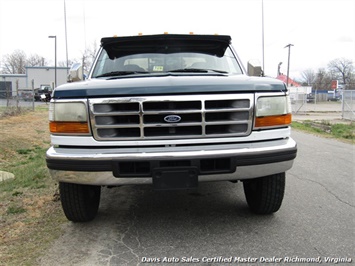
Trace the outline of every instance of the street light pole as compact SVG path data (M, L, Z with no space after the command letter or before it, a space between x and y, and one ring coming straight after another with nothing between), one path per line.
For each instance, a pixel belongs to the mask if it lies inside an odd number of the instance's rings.
M57 37L55 36L48 36L48 38L54 38L55 40L55 78L54 89L57 85Z
M290 50L291 46L295 46L293 44L289 44L284 47L284 48L288 47L288 60L287 75L287 86L288 88L289 80L289 76L290 60Z

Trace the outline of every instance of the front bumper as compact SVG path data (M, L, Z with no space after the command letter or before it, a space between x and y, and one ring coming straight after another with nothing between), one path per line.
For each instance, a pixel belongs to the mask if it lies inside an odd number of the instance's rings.
M47 165L53 178L60 182L97 185L151 184L154 169L163 167L168 168L181 167L195 167L198 172L198 181L240 180L260 177L287 171L291 168L297 153L297 144L292 138L286 138L268 141L217 145L200 145L186 151L180 147L166 147L162 149L137 148L125 149L103 147L97 148L51 147L47 152L46 157Z

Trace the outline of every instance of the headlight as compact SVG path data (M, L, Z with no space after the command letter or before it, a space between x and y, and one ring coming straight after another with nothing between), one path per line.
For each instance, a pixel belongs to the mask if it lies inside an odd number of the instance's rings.
M89 129L88 120L87 109L85 104L81 102L51 102L49 109L49 114L50 132L54 134L67 134L65 133L74 134L86 134L90 132Z
M49 120L52 121L73 121L77 122L79 121L84 122L82 121L87 121L87 116L86 107L84 103L76 102L72 102L74 103L50 103L49 112Z
M291 110L291 105L290 100L288 96L281 96L279 97L259 97L257 100L255 114L256 112L255 123L255 128L266 127L283 126L291 124L292 119Z

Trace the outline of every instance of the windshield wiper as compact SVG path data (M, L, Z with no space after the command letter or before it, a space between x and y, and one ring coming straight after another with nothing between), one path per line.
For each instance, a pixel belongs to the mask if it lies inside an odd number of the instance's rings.
M121 76L135 74L146 74L151 72L143 71L114 71L112 72L105 73L97 76L95 76L95 78L104 77Z
M211 69L207 69L191 68L182 68L184 69L179 69L168 71L169 72L180 72L197 73L205 73L214 72L219 73L226 74L229 72L217 70Z
M228 74L228 72L226 71L211 69L207 69L210 71L223 74Z
M203 73L208 73L208 70L203 69L191 68L185 68L181 69L177 69L168 71L169 72L189 72L194 73L192 72Z

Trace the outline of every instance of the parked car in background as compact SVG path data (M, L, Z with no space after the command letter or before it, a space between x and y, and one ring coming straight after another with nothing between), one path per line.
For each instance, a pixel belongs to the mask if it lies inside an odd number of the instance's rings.
M44 101L49 102L51 99L52 89L50 85L41 85L40 88L36 89L35 88L35 93L34 97L35 101Z
M309 103L314 103L315 101L315 95L311 93L309 93L308 95L307 93L306 102Z

